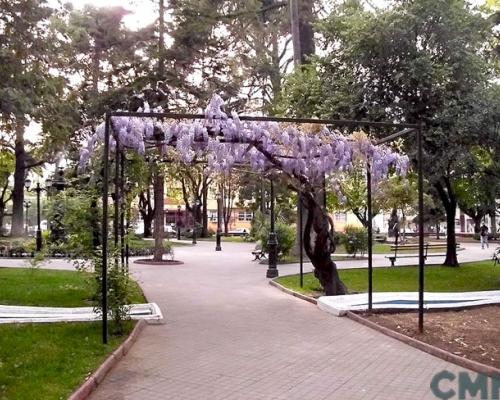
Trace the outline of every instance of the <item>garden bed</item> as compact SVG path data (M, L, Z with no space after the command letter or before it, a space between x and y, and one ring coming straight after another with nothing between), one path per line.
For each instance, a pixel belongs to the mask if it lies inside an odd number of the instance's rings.
M425 314L425 327L423 335L418 332L418 317L415 312L407 313L374 314L368 315L363 313L359 314L377 324L447 351L455 355L485 364L500 369L500 306L496 305L456 311L450 311L430 312Z

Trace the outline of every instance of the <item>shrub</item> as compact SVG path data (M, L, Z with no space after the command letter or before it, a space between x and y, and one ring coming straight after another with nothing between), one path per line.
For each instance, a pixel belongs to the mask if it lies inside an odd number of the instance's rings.
M119 256L116 250L108 260L107 277L108 299L108 311L114 322L112 334L123 335L126 321L130 319L129 313L130 309L128 305L131 299L130 282L128 273L125 269L120 267L116 262ZM102 260L100 255L95 255L91 261L94 269L93 276L93 294L94 310L102 315L103 309L102 286Z
M354 258L358 252L362 255L367 251L368 247L368 239L367 230L363 227L356 226L350 225L345 226L345 235L341 237L341 242L344 246L348 254L352 254Z
M278 254L281 254L281 256L288 256L295 242L295 238L296 234L294 226L288 224L282 221L277 221L275 225L275 230L277 237L278 244L277 249ZM262 250L267 253L269 251L268 246L268 241L270 230L270 224L267 220L260 228L259 232L255 232L257 239L261 242L262 246Z
M251 222L250 237L251 239L255 241L260 240L261 236L261 230L263 229L266 222L266 217L260 210L256 210L258 211L255 211L254 216Z

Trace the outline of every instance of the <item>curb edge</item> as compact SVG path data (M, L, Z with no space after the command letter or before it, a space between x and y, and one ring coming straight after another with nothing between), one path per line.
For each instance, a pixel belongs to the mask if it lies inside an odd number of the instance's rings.
M293 296L313 304L317 306L317 299L314 298L300 293L287 288L273 280L270 280L269 283L270 285L275 287L285 293Z
M68 400L86 400L103 380L108 373L128 352L138 337L138 336L147 324L147 321L140 319L130 334L120 345L117 349L113 351L95 371L87 378L85 382L68 397Z

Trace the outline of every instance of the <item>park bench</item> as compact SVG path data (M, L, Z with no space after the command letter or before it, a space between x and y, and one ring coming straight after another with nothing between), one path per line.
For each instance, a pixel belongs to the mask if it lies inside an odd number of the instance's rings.
M266 253L261 249L257 249L251 252L254 257L253 261L257 260L261 260L267 258Z
M396 244L390 246L390 250L394 251L394 255L384 256L389 259L393 268L394 268L396 259L401 258L407 258L418 257L419 246L418 242L414 244ZM446 252L447 245L444 243L430 243L426 242L424 245L424 261L427 257L436 256L445 256L445 253L431 253L429 254L428 250L442 250ZM407 254L406 251L413 251L418 253ZM406 253L400 254L397 253L403 251ZM456 244L457 248L459 247L459 244Z
M251 252L254 257L255 258L251 261L262 260L267 259L267 253L260 248L259 249L259 245L255 247L257 248ZM283 257L283 253L281 252L280 251L277 255L278 260L279 260Z

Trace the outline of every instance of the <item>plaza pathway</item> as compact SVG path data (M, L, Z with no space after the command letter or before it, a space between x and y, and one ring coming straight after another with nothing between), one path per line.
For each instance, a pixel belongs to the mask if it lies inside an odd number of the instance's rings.
M149 300L158 303L165 315L165 324L147 326L127 356L114 368L92 396L92 400L145 399L206 400L327 399L364 399L397 400L435 399L428 386L434 374L444 369L457 372L462 369L385 336L346 318L337 318L321 311L313 305L285 294L269 285L265 276L266 266L250 261L251 244L224 243L223 252L215 252L211 242L201 242L195 247L176 248L176 258L183 260L185 265L169 267L134 265L132 270ZM441 389L449 389L445 383Z

